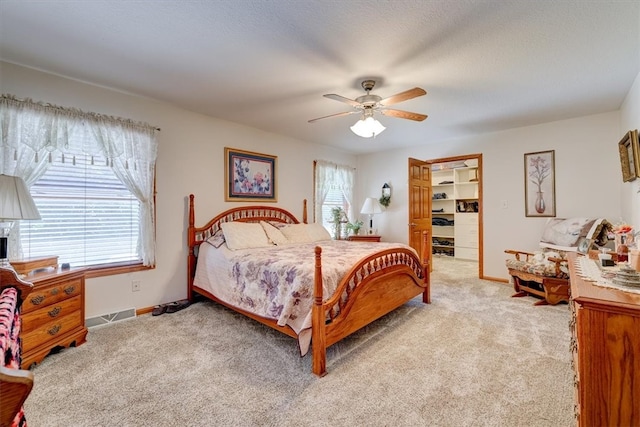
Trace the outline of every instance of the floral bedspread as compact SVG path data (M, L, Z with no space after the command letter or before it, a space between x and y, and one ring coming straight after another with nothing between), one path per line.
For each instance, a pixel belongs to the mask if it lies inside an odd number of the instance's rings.
M307 354L311 337L311 311L313 303L314 263L314 248L319 245L322 249L323 295L325 301L333 294L340 280L357 261L372 253L386 249L400 247L411 248L404 244L380 242L323 241L319 242L230 251L224 245L217 249L210 245L201 244L194 285L207 290L220 299L234 306L266 318L277 320L279 326L289 325L298 335L301 355Z

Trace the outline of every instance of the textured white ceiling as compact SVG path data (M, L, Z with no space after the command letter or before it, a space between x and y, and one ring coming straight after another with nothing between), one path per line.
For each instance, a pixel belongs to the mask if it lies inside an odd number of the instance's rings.
M174 1L69 0L29 1L0 0L0 59L84 81L166 101L191 110L303 140L331 145L358 153L427 144L461 136L535 124L618 109L640 69L640 1L497 0L493 1L450 0L424 1L198 0ZM367 76L380 80L373 92L383 98L419 85L429 94L394 106L401 109L430 115L423 123L388 117L378 118L388 129L375 139L358 138L348 128L358 119L354 115L308 123L310 119L349 110L349 106L321 96L332 92L352 99L365 93L359 83Z

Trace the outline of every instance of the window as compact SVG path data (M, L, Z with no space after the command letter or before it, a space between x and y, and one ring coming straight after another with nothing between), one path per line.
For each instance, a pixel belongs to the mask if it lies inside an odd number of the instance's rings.
M19 99L9 95L1 95L0 100L0 173L22 177L29 187L42 218L38 221L21 221L10 235L10 258L52 256L57 254L59 263L69 263L73 266L91 267L94 276L155 266L155 164L157 156L156 128L129 120Z
M137 250L140 204L135 197L114 174L103 158L98 165L95 156L91 165L91 156L67 156L64 163L60 160L51 163L46 173L29 189L42 217L40 221L20 221L20 234L24 257L36 257L57 255L59 263L69 263L74 266L91 266L127 262L142 262Z
M332 209L337 207L342 208L349 219L353 219L353 214L352 210L355 175L355 171L353 167L338 165L324 161L315 161L315 196L314 203L315 221L321 223L329 232L334 233L334 225L332 221Z

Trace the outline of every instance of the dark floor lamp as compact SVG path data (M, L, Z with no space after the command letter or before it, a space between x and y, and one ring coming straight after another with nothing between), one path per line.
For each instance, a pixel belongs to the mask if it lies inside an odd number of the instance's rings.
M8 259L8 239L9 233L14 221L28 219L41 219L40 215L27 187L23 179L18 177L0 174L0 267L11 268Z

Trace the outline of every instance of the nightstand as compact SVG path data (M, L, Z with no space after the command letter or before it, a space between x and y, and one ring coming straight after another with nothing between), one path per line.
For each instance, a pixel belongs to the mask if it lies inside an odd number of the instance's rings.
M22 369L28 369L34 363L39 363L57 346L68 347L72 345L78 346L86 342L87 329L85 325L85 284L84 269L56 270L49 270L26 275L23 280L31 282L34 286L32 291L23 302L22 309L22 329L20 335L22 342Z
M379 235L368 235L364 234L366 235L351 235L346 239L349 241L357 241L376 242L380 242L381 240L381 236Z

